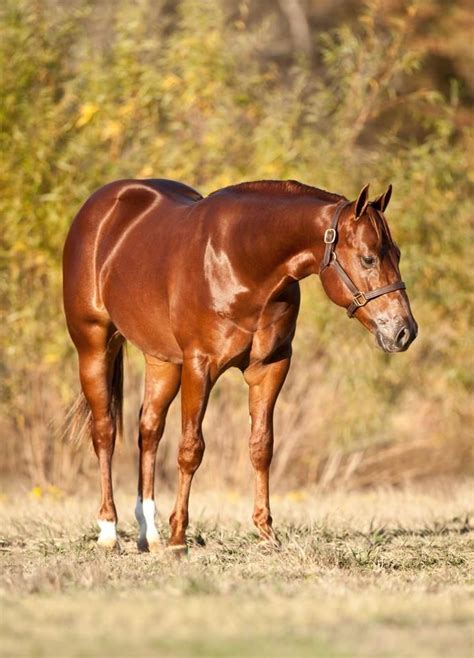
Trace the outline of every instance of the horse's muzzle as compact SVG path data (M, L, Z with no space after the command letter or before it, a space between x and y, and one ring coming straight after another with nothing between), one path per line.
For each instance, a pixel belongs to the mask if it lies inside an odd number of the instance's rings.
M416 337L418 332L418 328L417 324L413 318L409 318L393 323L393 328L389 327L385 324L377 323L375 334L377 342L384 351L390 353L402 352L407 350Z

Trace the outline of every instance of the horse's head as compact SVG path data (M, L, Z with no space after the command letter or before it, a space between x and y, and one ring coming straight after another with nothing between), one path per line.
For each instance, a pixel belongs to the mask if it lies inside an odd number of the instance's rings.
M355 202L339 202L331 224L325 234L325 252L321 266L320 275L323 286L330 299L338 305L346 307L350 318L354 315L375 336L380 347L387 352L404 352L416 337L418 328L413 316L399 269L400 251L391 236L384 212L389 202L392 190L391 186L372 202L368 200L368 184L361 191Z

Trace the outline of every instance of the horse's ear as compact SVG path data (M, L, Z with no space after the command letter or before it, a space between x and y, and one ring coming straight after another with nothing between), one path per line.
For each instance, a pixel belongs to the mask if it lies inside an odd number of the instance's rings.
M374 200L370 205L380 212L384 212L387 207L392 195L392 186L390 183L386 191Z
M361 217L365 210L368 204L369 184L367 184L361 190L355 203L355 207L354 211L355 219L357 220Z

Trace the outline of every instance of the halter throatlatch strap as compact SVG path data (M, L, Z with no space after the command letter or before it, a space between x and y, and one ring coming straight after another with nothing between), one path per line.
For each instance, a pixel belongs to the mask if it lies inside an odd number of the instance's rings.
M342 212L351 202L345 201L338 204L332 219L330 228L326 229L324 236L325 249L320 268L320 274L328 267L333 267L340 278L352 294L353 298L351 303L347 309L347 313L349 317L353 316L357 309L365 305L370 301L382 295L398 290L405 289L407 285L402 281L398 281L383 287L373 290L365 292L358 289L337 259L335 249L338 236L337 227Z

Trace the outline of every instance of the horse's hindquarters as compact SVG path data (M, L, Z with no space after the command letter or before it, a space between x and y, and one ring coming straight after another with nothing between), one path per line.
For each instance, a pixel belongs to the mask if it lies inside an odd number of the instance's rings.
M180 360L181 354L169 324L168 291L170 273L167 260L172 244L178 217L196 198L197 193L182 186L177 191L169 181L118 181L102 188L85 203L74 220L64 249L64 304L69 328L76 344L83 325L92 323L111 324L125 337L145 352L169 360Z

